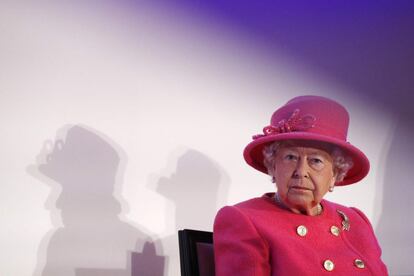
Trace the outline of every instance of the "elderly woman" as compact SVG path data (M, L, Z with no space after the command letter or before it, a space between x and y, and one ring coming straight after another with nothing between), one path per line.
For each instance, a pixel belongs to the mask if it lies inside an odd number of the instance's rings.
M327 192L332 192L335 186L354 184L365 177L369 170L369 161L361 151L346 141L349 117L345 108L337 102L318 96L301 96L291 100L273 114L270 125L265 127L262 134L253 136L253 141L245 148L244 157L248 164L259 171L270 175L277 188L276 193L268 193L260 197L222 208L216 216L214 227L214 243L216 270L217 276L244 275L260 276L265 275L326 275L330 273L336 275L387 275L387 268L381 260L381 251L370 222L360 210L333 203L323 199Z

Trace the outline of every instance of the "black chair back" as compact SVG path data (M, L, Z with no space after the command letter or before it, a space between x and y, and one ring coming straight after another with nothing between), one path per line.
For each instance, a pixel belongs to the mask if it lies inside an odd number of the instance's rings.
M211 232L195 230L186 229L178 231L179 243L180 258L181 276L214 276L214 261L213 238L213 233Z

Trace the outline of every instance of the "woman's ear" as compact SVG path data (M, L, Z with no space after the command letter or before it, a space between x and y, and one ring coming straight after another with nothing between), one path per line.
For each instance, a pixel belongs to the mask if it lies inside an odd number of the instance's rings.
M335 172L331 180L328 190L329 192L333 192L334 188L337 178L337 173Z

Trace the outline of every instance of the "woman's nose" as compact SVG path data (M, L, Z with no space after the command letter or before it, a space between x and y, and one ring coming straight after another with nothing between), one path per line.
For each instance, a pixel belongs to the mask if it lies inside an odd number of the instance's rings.
M308 174L308 167L305 161L301 158L300 158L297 163L296 167L293 173L293 177L296 178L300 178L305 177L306 179L309 175Z

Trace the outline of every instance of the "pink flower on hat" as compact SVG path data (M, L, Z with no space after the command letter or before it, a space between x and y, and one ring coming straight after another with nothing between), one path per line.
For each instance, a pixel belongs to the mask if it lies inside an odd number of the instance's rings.
M308 114L304 116L300 117L299 115L300 111L299 109L295 109L293 113L288 120L284 119L278 122L277 126L269 125L263 128L263 134L257 134L252 137L254 140L265 136L272 135L289 132L298 131L303 131L315 127L314 123L317 119L312 115Z

